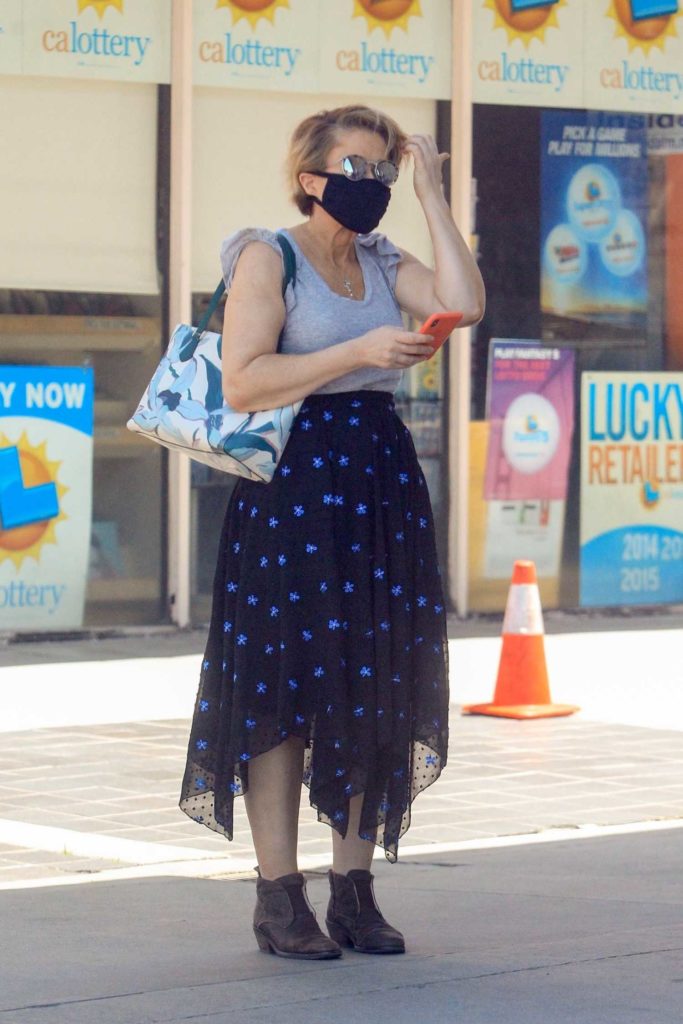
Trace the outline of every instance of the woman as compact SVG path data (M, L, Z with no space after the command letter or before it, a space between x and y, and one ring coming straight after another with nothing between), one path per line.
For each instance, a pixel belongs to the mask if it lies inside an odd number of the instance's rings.
M254 931L260 948L283 956L310 959L340 956L340 943L368 953L403 953L404 937L384 920L375 900L370 869L375 843L394 861L399 838L409 826L411 799L435 780L446 762L448 718L447 650L444 609L428 495L408 431L395 414L392 397L404 370L431 356L433 338L403 329L401 309L421 321L433 312L455 309L471 324L483 316L484 290L479 271L453 220L441 188L442 155L429 136L405 136L391 118L361 105L313 114L295 129L288 158L294 202L306 220L278 236L261 228L238 231L224 242L221 256L228 293L223 328L224 393L232 408L253 412L305 399L273 482L265 485L240 479L230 501L220 543L212 617L191 735L180 807L191 816L232 839L233 795L243 793L259 866ZM320 819L332 826L333 865L326 937L318 926L297 867L297 827L302 777ZM412 158L415 192L424 212L434 249L435 271L373 231L386 209L401 160ZM283 292L283 245L292 247L297 273Z

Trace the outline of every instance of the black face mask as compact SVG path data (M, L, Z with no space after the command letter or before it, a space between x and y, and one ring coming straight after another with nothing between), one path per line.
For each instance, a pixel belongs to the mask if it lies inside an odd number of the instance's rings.
M387 209L391 195L390 188L374 178L366 178L354 182L342 174L326 172L315 172L328 179L321 200L312 195L313 200L344 227L351 231L363 234L369 233L376 228Z

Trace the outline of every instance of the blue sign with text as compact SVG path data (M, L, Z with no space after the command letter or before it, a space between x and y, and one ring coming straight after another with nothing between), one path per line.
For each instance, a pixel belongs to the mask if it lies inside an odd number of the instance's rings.
M544 313L594 322L618 323L627 327L644 327L648 301L647 205L648 187L648 158L645 116L576 111L547 111L542 112L541 205L542 245L541 303Z
M581 505L580 602L582 606L635 605L678 603L683 599L683 374L667 373L586 373L582 375Z
M94 404L94 374L92 368L0 365L0 629L48 629L82 626L91 537Z

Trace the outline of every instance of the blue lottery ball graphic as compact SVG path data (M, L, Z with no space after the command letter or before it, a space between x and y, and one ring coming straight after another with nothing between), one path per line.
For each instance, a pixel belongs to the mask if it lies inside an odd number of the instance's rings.
M546 270L552 279L561 284L568 285L574 284L582 278L587 268L588 261L586 245L569 224L561 224L555 226L548 235L544 247L544 262Z
M621 209L622 201L620 185L614 174L604 166L597 164L587 164L576 172L572 178L567 191L567 211L569 220L579 236L588 242L598 242L613 229Z
M622 209L618 216L614 229L602 239L599 246L602 262L611 273L619 277L627 277L634 273L642 267L644 262L646 245L644 230L638 217L630 210Z

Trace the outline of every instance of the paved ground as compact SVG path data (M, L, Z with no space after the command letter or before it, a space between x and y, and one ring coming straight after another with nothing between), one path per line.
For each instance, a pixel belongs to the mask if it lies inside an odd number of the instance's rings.
M161 631L0 645L0 890L2 925L0 1024L280 1024L294 1019L304 1024L416 1024L679 1024L683 1018L683 890L680 867L683 850L683 635L678 618L582 620L583 633L571 632L571 618L551 620L546 646L554 700L580 704L583 711L568 718L521 722L461 715L459 704L491 698L500 648L500 621L482 620L470 632L451 623L451 761L441 781L418 798L397 866L376 859L377 889L388 917L408 933L407 957L371 958L348 953L340 963L304 964L260 955L251 936L254 857L240 801L235 843L230 844L184 817L176 805L204 632ZM302 866L309 869L309 892L320 917L325 912L329 833L304 805L301 818Z
M184 817L176 805L205 631L141 630L127 634L0 645L0 835L0 885L164 863L187 863L187 872L207 873L220 859L225 870L251 870L254 858L242 801L237 801L236 835L233 844ZM582 634L565 633L569 616L552 615L546 644L554 699L581 704L583 711L574 717L523 722L463 716L457 703L451 707L451 760L440 782L415 801L413 825L404 839L401 851L570 827L683 818L683 670L679 652L683 633L675 616L584 618L581 622L610 628ZM500 647L499 620L479 619L473 630L490 636L462 636L465 625L451 619L451 682L454 701L485 700L491 697ZM316 821L304 791L300 835L304 866L325 864L329 848L329 829Z
M251 867L255 860L242 800L237 802L236 832L233 844L191 821L177 809L179 781L183 771L189 723L183 720L45 729L5 734L1 737L0 838L0 884L79 871L94 871L132 864L187 860L200 856L245 859L236 869ZM413 823L402 844L410 849L426 844L459 842L591 824L602 825L683 817L683 746L680 733L590 722L569 718L522 722L462 716L456 706L451 713L451 760L441 780L415 801ZM300 834L302 855L324 863L329 849L329 828L316 821L304 792ZM54 845L58 848L35 853L21 847Z
M408 949L405 957L368 957L348 951L340 961L309 963L286 961L259 953L249 927L255 893L252 880L154 878L2 893L4 944L0 993L0 1024L286 1024L416 1024L681 1024L683 982L683 885L680 871L683 829L655 833L426 856L378 867L377 890L388 918L406 933ZM308 888L320 918L327 898L326 879L313 875Z

